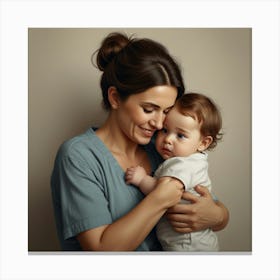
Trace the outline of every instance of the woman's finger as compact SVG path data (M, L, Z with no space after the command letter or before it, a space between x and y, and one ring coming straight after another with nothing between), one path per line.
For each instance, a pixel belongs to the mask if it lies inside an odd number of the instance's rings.
M169 220L172 225L175 223L182 223L187 224L191 222L190 217L189 215L183 214L166 214L166 218Z
M200 195L200 196L204 197L211 196L209 189L203 186L199 185L198 185L194 188Z
M191 226L187 223L172 221L170 221L170 225L171 224L173 228L186 228Z
M179 203L181 204L177 204L172 207L169 208L166 213L169 214L173 213L180 214L193 214L194 212L193 206L190 205L192 204L183 204Z
M173 228L176 232L181 233L189 233L193 232L193 229L189 227L185 227L181 228L182 227L175 227L177 228Z
M199 196L198 196L187 191L183 193L182 198L183 199L189 201L191 203L195 203L199 200Z

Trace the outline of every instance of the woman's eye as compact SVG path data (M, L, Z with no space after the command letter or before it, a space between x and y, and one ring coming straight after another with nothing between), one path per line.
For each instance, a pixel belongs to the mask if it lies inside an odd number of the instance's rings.
M142 110L146 113L152 113L153 111L153 109L142 108L144 109Z

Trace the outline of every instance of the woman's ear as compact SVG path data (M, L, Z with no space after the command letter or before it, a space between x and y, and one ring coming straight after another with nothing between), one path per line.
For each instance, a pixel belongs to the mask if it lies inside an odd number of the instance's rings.
M116 88L112 86L110 88L109 86L108 93L108 99L112 108L113 109L117 109L119 106L120 102L119 95Z
M213 140L212 136L207 136L203 137L198 148L198 151L201 152L207 149L209 146L213 141Z

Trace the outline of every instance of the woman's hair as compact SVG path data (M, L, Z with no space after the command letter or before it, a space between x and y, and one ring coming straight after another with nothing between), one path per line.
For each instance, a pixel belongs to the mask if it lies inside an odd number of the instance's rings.
M108 111L111 107L108 98L108 91L109 87L114 86L117 90L121 99L126 100L130 95L142 92L154 86L167 85L173 86L177 88L178 93L177 97L181 96L184 92L184 84L180 69L176 61L171 56L165 47L159 43L149 39L136 39L125 35L121 33L110 33L102 42L100 48L93 54L92 59L96 53L96 59L97 67L103 71L100 82L102 91L104 108Z
M181 114L187 115L198 121L200 125L200 133L204 136L210 136L213 138L213 142L209 145L208 150L210 150L216 147L218 141L222 139L223 133L221 133L222 123L221 113L220 112L213 100L206 96L201 94L195 93L185 93L182 97L178 99L175 106L176 106Z

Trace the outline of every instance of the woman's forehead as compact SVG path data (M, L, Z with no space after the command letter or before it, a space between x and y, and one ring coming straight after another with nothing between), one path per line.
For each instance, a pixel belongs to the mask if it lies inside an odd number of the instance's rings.
M170 107L174 105L177 95L177 90L175 87L167 86L157 86L152 88L151 88L143 92L129 96L134 100L138 100L138 102L141 102L147 104L151 104L151 106L159 107L164 108Z

